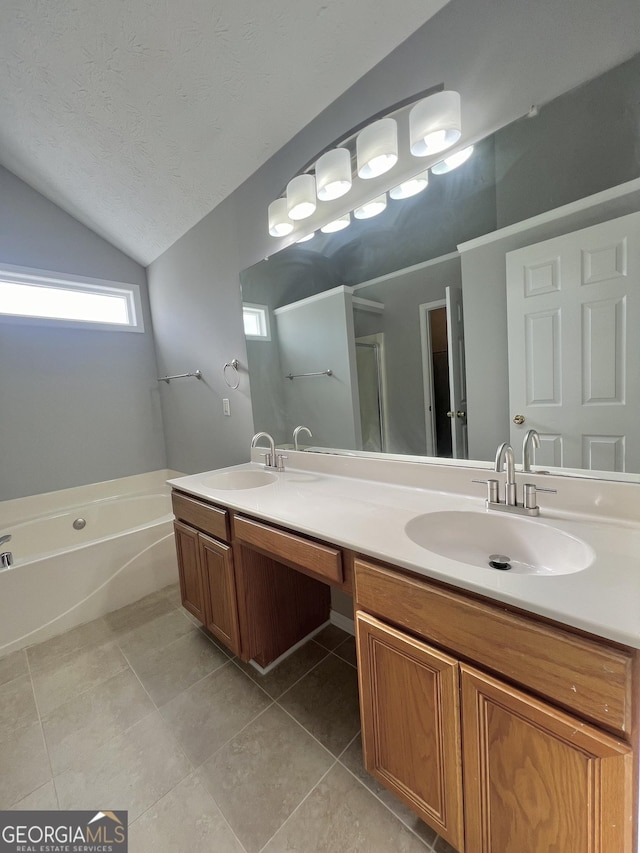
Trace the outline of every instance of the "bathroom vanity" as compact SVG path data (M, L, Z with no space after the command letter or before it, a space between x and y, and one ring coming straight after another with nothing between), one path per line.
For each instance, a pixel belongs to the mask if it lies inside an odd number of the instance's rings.
M588 484L581 490L583 515L568 512L561 504L576 486L570 480L546 477L560 492L538 520L518 520L517 535L543 544L533 549L529 568L514 563L512 574L461 560L413 534L417 519L447 515L449 524L494 518L469 488L471 470L366 460L338 460L291 453L288 471L274 474L254 464L171 481L183 605L233 652L264 667L329 618L331 586L353 593L365 768L462 853L533 853L553 849L568 853L631 853L637 846L639 629L636 614L640 588L639 528L630 520L636 510L626 502L627 518L604 517L623 496L609 491L625 484ZM465 541L464 529L444 540Z

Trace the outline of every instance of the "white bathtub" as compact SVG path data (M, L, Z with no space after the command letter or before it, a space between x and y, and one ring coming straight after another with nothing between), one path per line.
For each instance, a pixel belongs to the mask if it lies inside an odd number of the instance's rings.
M134 601L178 579L173 533L170 491L165 480L180 475L168 469L144 474L0 503L0 536L9 533L13 538L0 550L11 550L15 564L0 572L0 656L48 638ZM78 531L72 524L81 518L87 523Z

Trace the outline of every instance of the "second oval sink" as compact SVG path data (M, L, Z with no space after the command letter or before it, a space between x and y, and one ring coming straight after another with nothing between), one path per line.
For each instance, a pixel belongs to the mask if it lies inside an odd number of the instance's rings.
M237 471L224 471L207 477L202 480L203 485L211 489L232 490L250 489L268 485L274 482L278 478L273 474L263 470L239 470Z
M406 523L405 532L413 542L429 551L460 562L494 571L499 571L489 565L492 555L503 555L509 558L510 569L506 573L548 575L570 574L585 569L593 562L594 554L590 546L570 534L539 521L487 512L461 511L444 511L423 514Z

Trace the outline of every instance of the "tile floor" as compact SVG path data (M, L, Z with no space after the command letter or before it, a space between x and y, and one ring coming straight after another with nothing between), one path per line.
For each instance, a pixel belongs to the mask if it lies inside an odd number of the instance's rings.
M115 612L39 645L0 658L0 809L128 809L131 853L352 853L456 853L362 769L354 638L331 625L266 676L232 657L195 624L181 607L176 584Z

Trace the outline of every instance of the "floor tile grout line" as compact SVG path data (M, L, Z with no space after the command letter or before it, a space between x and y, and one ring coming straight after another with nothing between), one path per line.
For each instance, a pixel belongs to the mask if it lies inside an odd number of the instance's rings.
M124 737L136 726L158 713L157 709L155 707L150 710L132 724L114 735L102 744L100 745L99 749L105 749L116 741ZM71 766L68 767L53 776L54 784L56 779L69 772L78 772L78 766L83 766L80 764L75 767ZM164 719L160 721L164 723Z
M106 677L101 678L90 686L74 694L69 698L50 709L42 718L46 722L50 716L60 708L72 701L75 701L98 687L103 685L112 678L120 674L130 668L127 660L123 654L124 665L119 669ZM34 682L34 695L38 695L36 693ZM122 654L121 650L118 646L118 650Z
M308 670L289 686L277 697L271 696L260 683L242 669L235 659L231 660L237 667L244 674L255 684L263 690L273 701L277 701L288 692L314 670L330 656L331 652L327 651L325 655L308 669ZM256 675L259 676L261 675L256 670ZM325 649L321 646L324 651Z
M206 792L211 799L222 819L240 846L242 853L248 853L223 813L219 805L211 793L208 787L201 777L200 772L200 768L194 767L187 757L187 759L192 767L191 771L171 788L147 807L134 821L129 824L129 828L135 825L141 818L164 798L170 794L188 779L194 778L203 785Z
M192 627L196 628L199 626L194 623L184 614L183 610L172 605L172 608L166 612L157 614L148 620L126 630L118 630L110 628L114 640L120 646L120 642L131 634L166 616L176 613L180 614ZM181 639L179 637L175 639ZM163 646L159 648L165 648Z
M274 704L283 711L295 722L332 757L336 761L340 759L324 744L300 721L288 710L280 704L278 700L274 700ZM357 734L361 733L359 729ZM350 744L352 742L353 738L349 743Z
M339 758L337 761L350 775L384 806L395 818L423 844L426 849L426 853L434 853L432 846L426 842L407 824L394 812L388 804L384 802L379 795L368 786ZM438 837L436 836L436 842Z
M173 697L160 705L154 704L157 710L160 711L176 699L194 688L203 681L232 663L231 659L227 659L218 666L182 690ZM129 664L132 669L135 672L133 665ZM136 676L140 681L140 678L136 672Z
M193 770L197 769L171 729L162 714L159 708L151 696L135 670L126 656L124 652L121 652L126 659L130 669L144 692L148 697L152 705L154 710L136 722L139 722L154 713L158 715L163 726L168 732L178 748L185 758L188 764ZM129 726L122 734L128 732L134 726ZM220 668L227 664L222 664Z
M8 657L13 654L17 652L23 652L27 665L27 670L1 683L0 684L0 691L13 682L22 677L24 677L30 673L29 664L25 648L19 649L4 656L0 656L0 664L4 657Z
M240 729L225 741L213 752L205 758L203 762L195 767L196 770L200 770L207 762L213 758L223 749L227 746L237 737L245 731L250 726L255 722L272 707L276 704L274 700L271 700L271 703L257 714Z
M349 742L342 751L338 757L337 761L342 761L342 758L348 750L353 744L361 735L361 728Z
M260 849L257 853L262 853L275 837L281 831L318 787L326 777L334 768L339 761L335 759L325 773L320 777L316 783L303 798L278 828L275 832Z
M53 785L55 798L58 808L60 808L60 804L53 770L53 766L45 733L41 714L30 664L28 656L24 655L27 659L27 664L36 712L38 717L38 721L40 728L40 732L46 753L50 771L51 781ZM39 788L35 788L29 794L33 793Z
M121 609L137 604L149 596L143 596L143 598L108 613L67 629L46 639L28 645L15 651L22 651L25 655L29 670L32 670L32 664L29 658L29 650L45 644L78 629L94 623L100 623L107 629L109 637L98 643L88 643L66 652L62 652L54 655L52 661L53 662L60 658L88 651L92 646L96 648L118 640L119 634L108 623L105 617ZM179 612L184 616L183 608L177 605L169 599L168 594L163 593L163 597L167 599L174 609ZM148 595L153 595L163 592L164 587L160 589Z
M56 661L88 651L92 648L98 648L114 641L115 637L111 629L106 622L103 616L99 617L68 629L45 640L40 641L24 647L28 663L31 669L34 669L33 664L29 659L29 650L36 648L59 638L75 630L97 622L103 623L108 631L108 635L97 642L90 641L86 643L68 651L54 654L51 660L46 662L46 667L42 667L43 670L49 671L51 664L56 665ZM36 674L41 667L35 667Z
M336 651L332 651L331 654L338 658L340 660L357 670L357 665L352 663L339 655L338 655Z
M226 659L221 666L231 660L228 654L222 649L203 631L195 625L193 625L194 631L183 634L175 638L165 645L161 646L155 646L144 653L141 657L146 657L151 654L165 651L184 639L189 636L189 633L197 633L204 637L214 648L224 654ZM119 649L126 659L130 667L134 670L134 663L128 658L127 654L118 641L116 641ZM122 635L126 637L128 635Z
M246 848L227 819L220 805L210 790L206 782L202 778L201 770L202 764L201 767L196 769L195 774L203 785L206 791L212 800L223 820L238 843L241 849L242 853L248 853Z

